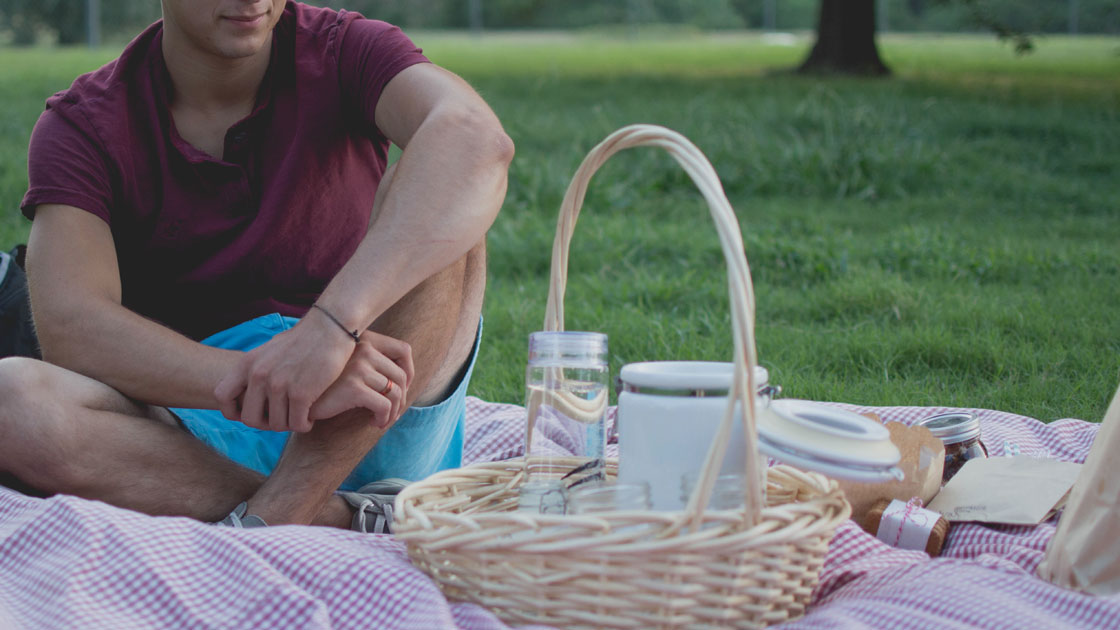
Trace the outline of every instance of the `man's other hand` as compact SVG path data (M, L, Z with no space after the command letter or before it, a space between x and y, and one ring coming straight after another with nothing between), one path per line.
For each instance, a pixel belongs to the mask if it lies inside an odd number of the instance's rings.
M370 331L366 331L340 376L311 407L308 418L313 422L334 417L357 408L367 410L372 414L374 423L381 428L387 428L407 410L407 394L414 375L414 367L410 345L405 342Z

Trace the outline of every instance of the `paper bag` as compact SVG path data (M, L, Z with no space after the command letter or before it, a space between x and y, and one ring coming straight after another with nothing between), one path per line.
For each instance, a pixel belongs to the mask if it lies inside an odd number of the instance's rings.
M862 524L865 516L877 501L897 499L905 502L916 496L926 503L936 495L940 487L945 457L944 445L928 428L920 426L910 427L898 422L887 422L886 426L890 432L891 441L899 448L901 456L899 465L905 476L902 480L879 483L863 483L845 480L838 481L852 507L852 518Z
M1120 592L1120 471L1115 454L1120 451L1120 390L1118 390L1107 411L1084 466L1073 488L1055 534L1048 547L1046 555L1038 570L1039 576L1057 585L1097 595L1108 595Z
M940 513L951 522L967 521L1022 525L1036 525L1051 517L1069 492L1082 470L1081 464L1022 456L1014 457L978 458L968 461L929 504L928 508Z

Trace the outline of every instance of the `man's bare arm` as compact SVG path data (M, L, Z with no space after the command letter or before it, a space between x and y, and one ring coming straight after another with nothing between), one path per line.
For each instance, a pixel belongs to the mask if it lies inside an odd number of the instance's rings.
M124 308L121 303L122 289L113 238L107 223L84 210L64 205L42 205L37 208L28 246L28 269L34 317L44 359L105 383L139 401L168 406L216 408L213 389L242 353L209 348Z
M507 172L513 151L512 143L485 102L460 78L431 64L420 64L404 70L388 83L377 105L376 123L385 135L404 149L392 185L361 245L321 295L319 302L350 330L365 328L419 283L458 260L482 240L498 212L505 194ZM239 418L251 426L266 414L272 422L296 428L308 426L307 413L311 404L341 372L340 352L349 340L329 319L316 313L245 360L220 385L217 393L225 411L233 408L232 401L244 394L245 404ZM411 391L421 392L427 384L415 379ZM425 341L410 340L414 347ZM420 357L424 349L413 350Z
M139 401L164 406L195 408L218 408L214 388L245 354L213 348L196 342L125 308L121 302L122 292L114 243L109 227L99 218L78 208L61 205L38 206L27 253L34 315L45 360L103 382ZM325 418L358 407L368 409L382 426L399 417L412 375L411 352L407 344L370 333L364 335L361 346L347 346L346 378L336 382L317 403L315 418ZM396 390L382 396L390 375Z
M461 257L482 239L497 216L506 192L508 166L513 156L513 144L488 106L462 79L434 65L420 64L404 70L387 85L376 110L376 124L387 137L403 148L392 189L364 242L323 293L321 302L336 306L343 321L367 325L424 279Z

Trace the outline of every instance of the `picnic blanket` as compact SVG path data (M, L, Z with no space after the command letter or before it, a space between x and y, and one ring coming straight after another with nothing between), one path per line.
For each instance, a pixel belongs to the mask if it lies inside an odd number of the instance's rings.
M151 517L67 495L37 500L0 488L0 629L77 628L123 630L135 628L308 629L446 629L495 630L508 627L486 610L474 604L447 601L432 581L408 562L403 545L389 537L298 525L245 530L214 527L185 518ZM1094 598L1052 586L1034 576L1056 524L1053 520L1036 527L1006 527L975 524L954 525L940 559L887 546L848 521L836 533L809 613L781 629L1088 628L1120 628L1120 596ZM974 410L980 416L985 442L995 457L1005 452L1083 462L1097 431L1096 424L1068 419L1047 423L998 411ZM498 461L523 453L522 408L469 399L465 461ZM930 415L957 409L904 407L874 408L843 405L858 412L873 411L888 421L912 423ZM546 426L540 448L564 449L560 440L551 441Z

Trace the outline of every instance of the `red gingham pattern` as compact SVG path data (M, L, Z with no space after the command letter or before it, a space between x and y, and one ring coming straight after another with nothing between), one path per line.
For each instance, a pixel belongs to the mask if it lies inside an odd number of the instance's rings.
M508 627L478 605L446 601L432 582L407 562L403 547L390 537L318 528L289 526L250 530L218 528L182 518L156 518L69 496L33 499L0 488L0 630L78 628L115 630L162 628L344 629L348 628L497 630ZM1120 628L1120 596L1094 598L1057 588L1033 576L1055 527L1052 521L1036 527L1004 527L975 524L954 524L941 559L888 547L850 522L842 524L832 545L812 607L803 618L780 627L794 629L925 629ZM1047 423L996 411L974 410L980 415L985 442L994 457L1017 447L1021 454L1083 462L1098 426L1073 419ZM469 399L465 461L490 461L520 455L524 449L522 408ZM886 420L913 423L945 408L845 408L876 412Z

